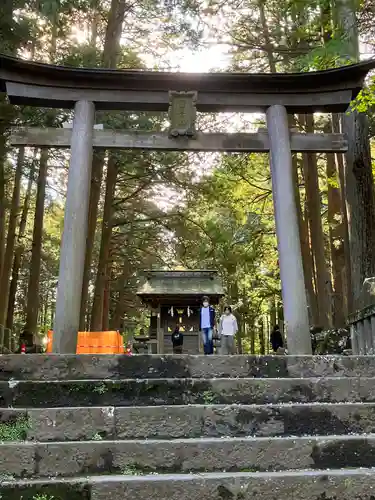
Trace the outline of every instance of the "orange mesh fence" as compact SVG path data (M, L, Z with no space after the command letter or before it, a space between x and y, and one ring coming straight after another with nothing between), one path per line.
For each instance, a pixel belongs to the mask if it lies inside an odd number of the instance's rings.
M117 331L105 331L103 332L78 332L77 345L76 354L121 354L125 353L122 335ZM47 346L46 353L52 353L53 330L47 332Z
M52 330L48 330L47 335L47 339L46 352L48 353L52 353L52 346L53 336L53 332Z

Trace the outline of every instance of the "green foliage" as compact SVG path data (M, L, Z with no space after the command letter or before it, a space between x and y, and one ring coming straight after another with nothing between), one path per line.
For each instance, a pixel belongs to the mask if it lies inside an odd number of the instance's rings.
M373 108L375 104L375 77L372 77L369 82L367 86L362 90L361 90L352 104L351 107L357 111L362 113L363 112L373 111Z
M218 399L216 394L211 391L204 391L202 395L203 403L206 405L212 405L217 403Z
M332 38L327 42L314 48L307 54L299 59L297 64L299 71L310 71L312 70L319 71L350 64L347 58L342 57L341 53L342 41L340 38Z
M128 464L128 465L124 467L121 471L121 474L124 475L129 475L133 476L142 475L143 473L142 469L140 468L135 464Z
M25 416L22 416L13 421L3 422L0 423L0 441L22 441L26 439L28 430L30 429L30 423L29 418Z
M90 44L72 46L68 54L61 54L61 58L57 59L56 63L63 65L77 67L82 67L98 68L102 67L102 52L96 47L94 47ZM117 65L118 69L140 69L144 66L138 54L133 50L129 48L124 48L120 54L119 61Z
M221 157L221 161L208 178L204 178L194 189L185 209L181 210L175 220L176 256L187 268L214 268L219 270L226 289L226 301L234 306L240 317L240 323L246 322L253 332L257 320L262 311L268 310L269 300L280 295L279 275L274 228L273 211L267 156L251 155L229 155Z
M99 383L94 387L93 392L100 394L103 394L107 392L108 391L108 387L103 383Z
M22 6L23 1L17 2L5 1L0 2L0 53L11 55L15 55L17 48L29 40L31 29L31 23L23 13L22 10L17 17L13 16L13 9L16 9Z
M319 332L312 334L312 341L314 354L324 355L327 354L333 354L340 355L344 354L346 350L350 348L350 333L348 329L341 328L343 329L332 329Z

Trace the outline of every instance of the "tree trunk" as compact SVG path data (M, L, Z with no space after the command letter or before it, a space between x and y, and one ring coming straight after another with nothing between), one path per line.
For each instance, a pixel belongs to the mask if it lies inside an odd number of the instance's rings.
M16 107L10 105L8 101L5 93L0 93L0 277L3 270L3 263L5 252L6 199L5 186L5 166L7 151L7 133L17 113ZM16 56L16 54L20 41L18 30L19 28L14 17L14 11L20 6L13 0L0 0L0 53Z
M254 355L255 353L255 337L256 329L253 323L252 326L250 334L250 346L251 354Z
M91 266L96 229L98 210L101 188L104 160L104 152L100 151L95 151L92 166L92 172L90 194L88 220L88 226L86 242L86 248L84 268L82 290L80 316L80 323L79 327L81 331L83 331L90 326L86 324L86 318L88 306L89 288Z
M306 193L309 222L311 241L311 246L314 257L316 272L317 296L319 319L319 327L328 328L332 326L332 315L330 306L331 288L331 282L327 267L325 254L324 237L321 215L321 204L317 163L315 154L303 154L305 175ZM314 131L314 122L313 115L305 115L306 131L310 133Z
M309 319L311 325L317 325L318 317L317 302L313 284L313 274L312 259L309 242L309 235L307 223L303 216L302 211L299 186L298 177L298 168L297 157L293 154L293 162L294 170L293 168L295 188L295 199L296 203L299 228L300 239L302 259L305 284L307 296L307 300L309 311Z
M5 177L5 164L7 151L6 144L6 134L7 124L2 122L0 119L0 276L2 273L5 250L5 234L6 214ZM5 101L5 97L0 95L1 100L0 105L0 113L2 108L6 106Z
M50 298L49 295L49 290L48 287L45 295L45 299L43 313L43 324L42 322L43 330L43 334L46 334L47 332L48 310L48 306Z
M260 325L259 330L259 341L260 351L260 355L265 355L265 344L264 319L263 319Z
M318 316L316 296L314 288L314 271L312 263L312 258L309 239L308 222L303 218L299 182L299 173L298 158L297 154L293 154L292 156L293 172L292 170L295 189L295 200L297 213L302 260L307 303L308 305L309 321L311 325L317 325ZM295 129L297 125L295 115L288 115L288 123L290 129Z
M55 318L55 301L53 303L51 300L50 317L50 327L53 328L53 326ZM53 298L55 299L55 297Z
M343 270L344 301L345 305L346 317L352 309L351 274L350 250L349 239L348 218L348 214L346 206L345 193L344 155L339 153L335 155L336 167L338 174L340 186L341 216L342 214L342 230L344 249L345 266ZM332 114L332 131L336 133L341 133L340 115L336 114Z
M270 321L271 329L277 324L277 320L276 303L276 297L274 296L270 299L269 304L269 309Z
M25 233L31 197L31 191L34 178L35 168L35 162L33 162L30 170L29 179L26 191L20 223L17 241L17 246L14 255L13 267L12 272L12 277L10 285L7 316L6 327L12 330L13 329L14 313L15 300L16 296L18 282L19 272L21 265L22 257L24 253L24 245L23 240Z
M9 294L10 279L12 268L12 262L14 251L16 231L17 221L19 213L20 192L22 172L23 171L25 152L25 148L22 146L19 150L15 174L12 199L9 218L6 249L5 253L0 282L0 288L1 292L0 297L0 325L5 325Z
M120 43L122 28L124 22L126 9L128 5L126 0L112 0L109 14L103 53L103 67L108 68L115 68L117 64L121 52Z
M119 330L121 327L121 323L125 308L124 301L126 289L126 284L130 274L130 269L129 262L126 260L123 265L122 273L117 281L118 297L113 315L110 322L111 329Z
M367 296L366 289L363 285L366 279L375 277L375 226L374 221L375 217L374 188L372 173L369 140L368 120L366 115L353 112L348 116L343 116L344 129L349 139L349 149L346 156L345 169L345 189L349 236L352 286L352 298L354 309L360 309L374 300L371 296Z
M339 36L341 44L340 51L341 58L347 62L359 62L359 43L357 26L358 26L356 15L357 0L333 0L332 16L336 37Z
M10 125L10 118L7 111L10 107L7 102L6 93L0 93L0 181L0 277L2 273L5 248L5 217L6 213L5 192L5 165L7 150L6 139L6 132ZM13 53L15 48L14 39L14 33L13 12L14 8L12 0L2 0L0 3L0 53Z
M94 244L99 201L105 154L101 152L96 151L93 158L91 186L90 192L89 211L88 227L86 243L86 249L84 269L80 315L80 329L85 329L85 318L87 313L88 295L88 291L90 279L90 273L92 261L92 253ZM116 68L120 52L120 41L125 14L127 5L126 0L112 0L108 20L102 59L102 66L106 68ZM103 117L102 113L97 115L97 121ZM96 24L93 24L93 29L96 29Z
M245 315L242 315L242 317L237 335L237 351L239 355L243 355L243 340L246 336L247 327L246 322Z
M90 5L90 9L92 13L91 15L90 36L89 42L90 46L94 49L97 47L98 29L100 21L100 16L98 10L98 4L97 0L93 0Z
M98 267L94 295L91 317L91 331L102 331L103 307L103 301L106 277L106 268L108 261L112 228L113 197L117 178L117 163L115 158L111 153L108 161L106 187L106 192L104 206L102 229L102 233Z
M265 13L265 0L258 0L259 16L260 22L262 26L262 30L264 39L264 45L267 57L270 70L271 73L276 73L276 65L275 58L273 52L273 47L271 42L269 30Z
M108 331L109 329L109 316L110 302L109 297L110 293L109 286L109 281L108 276L106 276L104 289L103 294L103 309L102 326L102 330L104 331Z
M328 191L328 219L329 229L330 249L332 266L333 286L334 290L333 297L333 327L340 328L345 326L344 294L343 283L343 270L345 266L345 257L343 235L343 224L341 220L341 198L339 188L335 185L337 181L337 174L335 164L335 159L333 154L327 154L327 169Z
M103 331L108 331L109 329L110 317L109 319L110 311L110 288L111 280L110 278L111 274L112 262L108 262L106 266L105 273L105 282L103 296L103 310L102 327Z
M43 228L44 209L48 162L48 149L42 147L41 151L39 172L37 186L37 192L32 245L32 253L31 258L27 297L26 320L24 334L26 342L33 342L33 337L37 332L39 301L39 283L41 259Z
M347 223L345 204L342 194L343 192L339 165L333 154L327 154L327 161L326 165L327 169L328 193L328 214L329 234L333 284L334 291L333 296L333 326L336 328L344 327L347 314L347 289L345 285L345 270L346 258L349 254L348 250ZM325 45L330 43L332 36L332 3L322 0L320 5L321 13L321 32L322 40ZM332 127L334 130L334 116L338 117L338 115L332 115ZM341 185L341 194L337 182L340 178L339 185ZM350 267L350 260L347 260L348 270ZM339 132L339 126L336 126L336 132ZM342 154L335 156L342 159Z
M375 226L374 222L375 210L374 187L372 172L367 115L352 110L349 114L342 115L343 132L347 134L348 140L348 151L346 155L344 165L346 206L348 217L348 226L350 250L352 304L354 310L360 309L374 300L364 285L366 279L375 277ZM349 62L357 62L359 58L359 44L356 14L356 3L352 0L335 0L335 23L342 40L341 52L342 58Z

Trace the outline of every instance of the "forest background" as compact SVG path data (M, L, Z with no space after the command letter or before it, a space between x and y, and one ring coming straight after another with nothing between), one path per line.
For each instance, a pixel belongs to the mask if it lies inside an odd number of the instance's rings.
M269 161L267 154L222 154L137 151L94 152L80 328L95 330L118 329L130 333L145 325L146 315L135 295L141 272L146 269L213 268L219 271L226 290L226 301L234 307L240 323L239 352L267 353L269 329L282 317L281 297ZM0 6L0 52L47 63L91 67L200 71L297 72L327 69L372 56L375 39L375 1L344 0L148 0L4 0ZM367 88L359 97L349 115L290 115L290 127L305 132L337 131L351 125L355 131L352 154L346 162L340 154L294 154L293 161L303 263L311 327L336 333L335 339L341 338L349 313L359 306L364 278L375 276L375 205L370 146L375 133L373 105L375 86L370 76ZM17 338L23 331L43 337L53 323L69 159L69 152L56 149L11 148L7 139L13 125L59 126L73 119L69 111L9 106L5 95L0 96L0 322ZM213 115L198 113L198 128L204 131L249 132L265 126L264 115L226 114ZM166 130L167 114L123 113L97 113L96 121L111 129ZM345 182L356 171L352 183Z

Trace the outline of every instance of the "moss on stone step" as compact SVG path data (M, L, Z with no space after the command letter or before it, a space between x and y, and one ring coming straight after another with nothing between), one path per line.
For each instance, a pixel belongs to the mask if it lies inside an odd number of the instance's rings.
M6 485L0 483L0 496L1 500L89 500L91 497L91 488L89 485L73 484L67 484L59 483L55 485L51 484L26 484L18 485L17 483L13 484L10 483Z
M27 433L31 425L30 420L26 414L19 415L11 415L8 419L4 421L0 421L0 441L24 441L27 437Z

